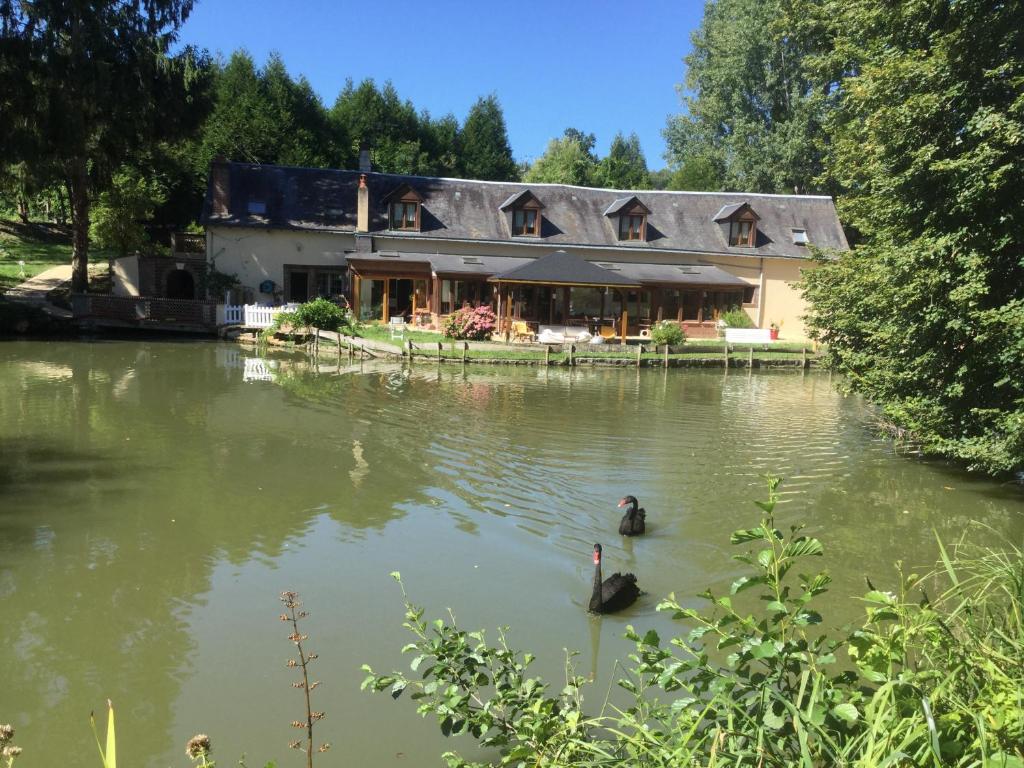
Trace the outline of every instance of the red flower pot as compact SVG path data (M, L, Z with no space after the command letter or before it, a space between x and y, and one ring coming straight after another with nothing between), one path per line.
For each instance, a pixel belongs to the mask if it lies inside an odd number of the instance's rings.
M778 340L779 336L779 329L775 328L771 328L769 332L770 332L770 340Z

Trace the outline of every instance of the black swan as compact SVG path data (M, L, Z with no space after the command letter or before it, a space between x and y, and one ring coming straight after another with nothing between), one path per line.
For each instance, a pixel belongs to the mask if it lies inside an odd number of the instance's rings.
M601 558L602 548L600 544L595 544L593 557L594 565L594 573L593 590L589 605L589 611L596 613L612 613L623 609L634 603L640 593L635 576L630 573L625 574L615 573L607 579L602 582L601 577Z
M629 508L623 517L620 523L619 530L620 535L631 536L642 534L645 532L645 517L646 513L643 508L638 508L638 501L633 495L628 495L619 502L618 507L629 505Z

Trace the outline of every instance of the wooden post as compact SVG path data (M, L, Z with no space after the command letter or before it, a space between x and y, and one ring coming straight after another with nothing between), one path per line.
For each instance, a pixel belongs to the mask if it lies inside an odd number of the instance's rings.
M569 363L570 367L574 366L575 362L574 363L575 344L570 344L569 349Z
M724 364L727 369L729 365L729 344L727 340L724 346Z
M463 348L462 361L465 366L467 360L468 348L468 342L463 341Z
M340 367L341 363L342 353L342 335L339 330L336 335L337 335L337 348L338 366Z
M413 355L413 342L409 338L406 342L406 347L408 356L411 362Z
M361 320L361 279L359 275L354 275L352 278L352 284L353 300L351 303L354 313L354 318L357 322Z
M805 370L808 366L807 352L806 345L802 344L801 353L802 351L801 367Z
M437 361L439 365L441 363L442 357L443 346L442 342L437 342Z
M505 340L507 344L510 340L512 321L512 312L513 290L515 289L510 287L506 299L506 312L505 335Z
M664 350L664 367L667 369L669 366L669 346L670 345L666 344Z
M544 361L544 365L547 366L549 365L550 349L550 345L545 345Z
M644 344L640 343L637 349L636 366L638 369L641 365L641 358L643 350L643 345Z
M748 362L748 369L752 371L753 363L753 346L751 345L749 349Z
M625 308L625 304L624 302L623 310L621 318L621 342L624 346L626 344L626 340L628 324L628 312Z
M601 292L600 315L598 321L598 326L597 331L599 335L602 323L603 325L605 314L605 310L607 294L608 288L603 288Z
M384 278L383 283L382 321L386 324L389 322L390 316L389 302L390 282L390 278Z

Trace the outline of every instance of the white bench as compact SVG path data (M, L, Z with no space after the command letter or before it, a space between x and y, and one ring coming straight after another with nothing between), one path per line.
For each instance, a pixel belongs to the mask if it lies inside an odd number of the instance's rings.
M770 335L770 329L748 328L725 328L725 338L728 343L741 343L752 344L769 343L772 341Z

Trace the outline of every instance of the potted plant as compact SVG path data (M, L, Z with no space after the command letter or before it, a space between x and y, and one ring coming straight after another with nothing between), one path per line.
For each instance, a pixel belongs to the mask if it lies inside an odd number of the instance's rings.
M771 341L778 340L779 336L780 328L780 323L774 322L776 321L771 321L769 326L770 336Z

